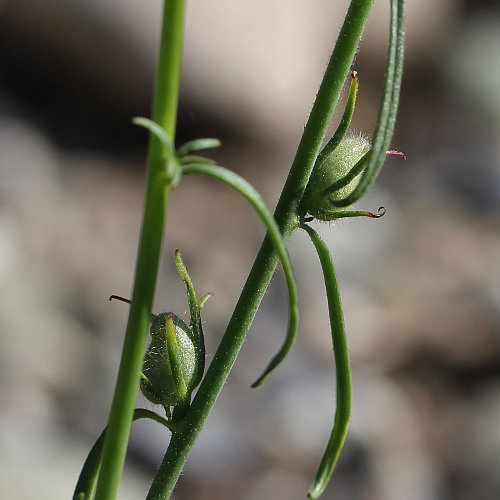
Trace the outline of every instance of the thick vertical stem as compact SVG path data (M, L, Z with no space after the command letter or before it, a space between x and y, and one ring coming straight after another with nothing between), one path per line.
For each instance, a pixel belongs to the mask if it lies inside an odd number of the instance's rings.
M165 226L170 187L165 181L165 168L168 152L158 139L152 135L150 142L144 213L139 244L132 298L122 355L104 443L102 463L96 491L96 500L114 500L117 495L126 453L137 393L139 386L139 376L141 369L147 340L148 326L155 288ZM153 106L153 120L166 130L173 140L175 130L182 49L184 17L184 0L166 0L164 4L163 21Z

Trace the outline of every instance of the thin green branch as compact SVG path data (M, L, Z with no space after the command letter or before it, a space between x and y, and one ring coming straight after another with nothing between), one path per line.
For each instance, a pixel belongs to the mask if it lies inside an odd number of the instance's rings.
M167 451L154 480L147 498L149 500L164 500L169 498L176 484L190 451L202 429L208 415L229 374L242 345L278 262L278 256L267 235L257 256L228 325L210 366L192 402L177 431L172 437ZM285 241L289 238L293 229L297 227L298 207L329 124L342 87L348 74L371 8L374 0L352 0L324 76L289 174L275 211L275 218Z
M102 464L96 491L96 500L116 500L125 458L146 344L151 311L165 226L170 187L165 181L165 166L171 153L153 133L150 142L144 212L137 258L132 300L119 370L108 422L108 429L104 442ZM170 138L174 139L176 122L184 20L184 0L166 0L164 6L162 30L153 105L153 121L165 130Z
M301 226L309 235L315 247L319 257L323 273L327 297L336 373L336 409L334 423L330 438L322 458L315 478L308 492L308 498L317 499L323 492L332 474L347 434L351 410L351 386L350 367L341 301L333 262L328 248L315 230L305 224Z

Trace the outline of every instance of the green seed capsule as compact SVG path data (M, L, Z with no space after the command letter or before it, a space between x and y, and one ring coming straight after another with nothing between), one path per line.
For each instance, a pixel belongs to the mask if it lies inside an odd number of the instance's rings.
M362 170L346 184L328 193L328 188L334 185L351 172L353 168L358 162L370 149L370 142L364 135L349 135L341 140L337 147L318 165L313 169L301 206L312 216L320 220L329 221L338 218L340 213L345 211L345 208L338 208L332 204L330 200L340 200L345 198L357 187Z
M152 339L146 353L143 366L143 378L141 382L141 391L148 400L155 404L160 404L166 407L175 406L186 401L198 383L197 370L198 365L197 350L188 326L182 319L171 313L163 313L155 316L150 331Z
M189 406L192 392L200 383L203 376L205 363L205 348L200 313L200 309L212 293L206 294L198 302L191 280L177 249L175 255L176 266L180 276L186 285L188 302L190 313L190 322L189 326L174 313L168 312L157 315L152 314L152 320L150 329L151 339L145 355L141 377L140 387L143 394L151 403L163 405L169 416L174 408L173 420L181 418ZM131 304L130 300L113 294L110 299L116 299Z

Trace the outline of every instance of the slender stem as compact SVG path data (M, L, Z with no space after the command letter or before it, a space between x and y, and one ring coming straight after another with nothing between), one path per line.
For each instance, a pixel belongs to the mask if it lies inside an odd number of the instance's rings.
M234 362L277 265L278 257L268 237L266 237L257 256L220 344L194 399L180 426L172 437L170 444L149 492L147 500L169 499L191 449L202 429L208 415L229 374ZM361 37L373 0L352 0L304 131L293 163L274 215L285 240L289 238L297 223L298 207L330 121L342 87L346 79Z
M117 380L108 422L108 426L104 443L102 463L96 491L96 500L116 500L125 457L147 339L148 330L166 219L170 187L165 181L165 166L169 153L161 142L155 137L151 135L148 162L148 169L144 212L137 258L132 300ZM184 14L184 0L166 0L164 4L163 22L153 105L153 120L159 125L164 128L173 140L175 131L183 36Z

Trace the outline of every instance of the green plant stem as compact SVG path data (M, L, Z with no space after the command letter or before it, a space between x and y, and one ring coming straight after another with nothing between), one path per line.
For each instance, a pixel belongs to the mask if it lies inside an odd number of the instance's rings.
M116 500L125 458L146 344L151 311L166 220L170 186L165 180L165 166L169 153L161 142L152 135L150 141L144 213L139 244L132 298L122 355L103 448L103 458L96 491L96 500ZM174 140L177 108L183 37L184 15L184 0L166 0L164 4L163 21L153 104L153 120L167 131L170 137Z
M227 378L244 341L253 319L277 265L278 257L268 237L263 242L219 346L191 405L180 425L172 437L167 451L146 499L151 500L169 499L191 449L201 431L211 409ZM373 0L352 0L326 70L289 174L276 208L274 216L285 240L289 238L298 223L297 219L298 207L329 124L341 90L346 79L361 37Z

